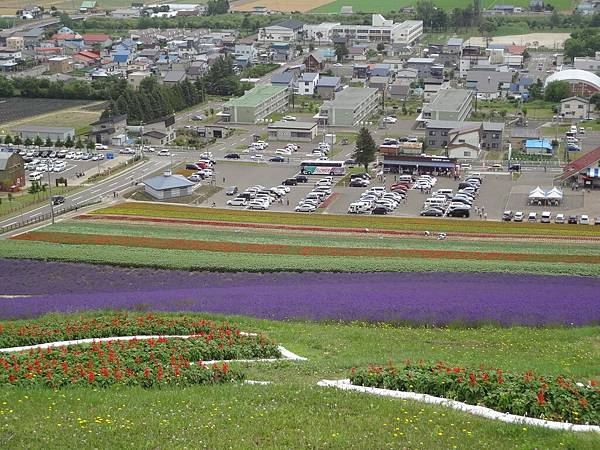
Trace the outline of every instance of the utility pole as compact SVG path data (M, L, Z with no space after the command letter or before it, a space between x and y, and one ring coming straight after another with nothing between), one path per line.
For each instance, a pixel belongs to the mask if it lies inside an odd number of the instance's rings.
M50 201L49 199L50 205L49 203L51 214L51 223L54 224L55 222L53 206L52 194L51 187L51 183L50 172L48 169L47 173L48 177L49 195Z

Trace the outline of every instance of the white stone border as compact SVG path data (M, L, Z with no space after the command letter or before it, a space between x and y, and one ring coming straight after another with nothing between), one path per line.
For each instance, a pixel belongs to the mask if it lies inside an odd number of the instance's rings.
M341 380L321 380L317 384L324 387L334 387L340 389L361 392L381 396L412 400L444 406L483 417L508 423L537 426L551 429L578 432L595 432L600 433L600 426L592 425L582 425L544 420L505 413L502 413L486 407L466 404L458 401L412 392L375 388L356 385L351 384L350 379L343 379Z
M170 339L188 339L200 336L198 335L142 335L138 336L126 336L99 338L90 338L74 340L50 342L27 346L4 348L0 349L0 353L6 353L27 351L33 349L40 349L55 348L59 347L98 342L117 341L144 340L163 338ZM212 364L220 362L246 362L250 363L257 362L272 362L288 360L299 361L306 361L307 359L296 354L288 350L282 346L277 346L282 358L245 359L227 360L216 360L204 361L204 364ZM256 333L246 333L242 332L241 334L247 336L256 336Z

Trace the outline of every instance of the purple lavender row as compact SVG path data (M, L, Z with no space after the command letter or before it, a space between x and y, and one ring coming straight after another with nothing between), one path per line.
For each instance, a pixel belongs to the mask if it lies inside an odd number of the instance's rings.
M179 283L157 288L150 286L152 279L143 288L121 280L120 291L113 285L111 291L94 291L88 287L88 292L49 294L26 298L0 298L0 318L34 317L49 312L70 312L101 309L123 309L150 311L180 311L234 314L270 319L353 320L381 321L441 325L456 322L468 324L488 323L534 325L563 324L581 325L600 322L600 298L597 294L600 287L598 279L579 277L555 277L501 274L410 273L382 274L237 274L203 274L197 279L190 275L184 284L180 282L182 274L174 273ZM79 282L86 284L91 277L84 272ZM129 270L121 269L120 276L127 278ZM3 282L2 289L6 293L6 286ZM10 289L12 294L21 293Z

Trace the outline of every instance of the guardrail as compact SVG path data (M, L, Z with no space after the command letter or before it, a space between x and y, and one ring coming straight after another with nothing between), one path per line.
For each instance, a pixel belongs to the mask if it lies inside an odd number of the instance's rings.
M39 214L4 227L0 227L0 235L14 230L20 228L48 220L52 218L52 214L48 211L47 213ZM54 217L85 207L93 205L101 202L100 198L92 201L86 202L79 204L72 205L68 207L56 208L54 210Z

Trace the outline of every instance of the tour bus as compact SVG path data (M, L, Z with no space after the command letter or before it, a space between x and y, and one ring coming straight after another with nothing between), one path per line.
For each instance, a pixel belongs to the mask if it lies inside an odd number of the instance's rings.
M300 170L301 174L310 175L328 175L343 176L346 172L345 161L321 160L307 160L300 163Z

